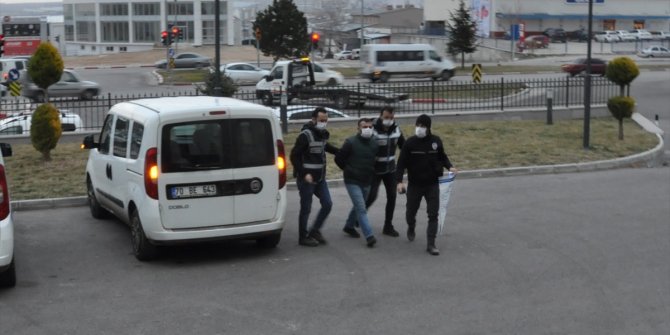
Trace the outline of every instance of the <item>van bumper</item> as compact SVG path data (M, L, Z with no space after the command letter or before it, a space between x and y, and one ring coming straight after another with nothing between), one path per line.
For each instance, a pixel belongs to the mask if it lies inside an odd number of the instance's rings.
M0 222L0 270L2 270L10 265L13 258L14 246L14 236L13 229L12 216L11 214L5 219Z

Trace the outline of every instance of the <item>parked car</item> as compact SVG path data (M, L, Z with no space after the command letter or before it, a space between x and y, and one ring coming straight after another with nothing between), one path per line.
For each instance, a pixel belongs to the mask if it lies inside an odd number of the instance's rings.
M625 30L617 30L616 32L618 36L620 41L624 42L629 41L633 41L637 39L638 38L634 35Z
M620 42L620 38L616 31L606 30L608 31L597 32L595 33L593 38L595 41L602 42L606 42L610 43L615 42Z
M667 48L662 46L651 46L641 50L638 54L638 56L645 58L664 57L670 57L670 49Z
M573 76L584 73L586 70L586 66L587 58L579 58L574 61L570 63L561 66L562 71L567 73L571 76ZM607 62L601 59L597 58L591 58L591 75L597 75L604 76L606 70Z
M589 40L588 32L584 29L580 29L566 33L569 40L571 40L581 42L585 42Z
M314 79L317 85L325 85L330 86L343 84L344 80L343 75L339 72L328 69L327 66L314 62L313 63L314 75Z
M286 216L287 196L286 158L280 125L270 108L230 98L201 96L197 97L171 97L142 99L118 103L109 110L99 134L93 134L84 138L83 148L90 149L86 169L86 184L90 213L95 218L103 218L111 213L130 226L132 249L137 260L148 261L158 256L158 245L165 245L225 239L254 239L261 248L273 248L279 243Z
M4 143L0 143L0 235L0 287L14 287L16 283L16 276L14 250L14 237L13 216L11 210L10 197L6 172L5 170L4 157L8 157L12 155L12 150L11 145Z
M653 38L652 37L651 33L646 30L642 29L634 29L629 31L630 34L636 37L637 40L650 40Z
M547 36L552 43L559 42L563 42L564 44L567 40L567 35L564 29L560 28L549 28L544 30L543 35Z
M654 31L656 32L651 32L652 36L652 39L657 40L663 40L670 39L670 32L664 31Z
M305 105L287 105L287 120L308 120L312 118L312 113L317 106ZM350 118L350 116L338 110L328 107L324 107L328 113L329 119L346 118ZM274 107L273 111L277 119L281 118L280 117L280 107Z
M549 38L544 35L534 35L525 38L523 42L521 41L517 42L517 48L521 51L525 49L532 49L547 48L549 44Z
M334 59L339 60L353 59L352 58L352 51L348 50L344 50L334 54Z
M227 64L222 64L220 67L220 72L231 79L234 83L239 84L255 84L265 76L269 74L269 71L258 67L248 63L229 63ZM214 72L214 68L210 68L210 72Z
M16 114L10 115L0 120L0 135L25 135L30 134L30 130L32 119L32 113L25 114L21 113L17 115ZM62 111L59 116L61 123L61 128L63 132L78 131L82 131L82 124L80 116L76 114L69 113Z
M175 68L205 68L211 66L211 59L205 56L195 53L181 53L175 55L174 60ZM168 64L166 59L162 59L154 63L155 67L165 69Z
M47 91L49 98L64 97L70 97L79 98L83 100L90 100L101 93L101 88L99 84L91 81L82 80L78 74L74 71L65 69L63 72L59 81L49 86ZM22 96L26 97L38 102L44 101L44 91L34 83L27 71L20 71L20 80L22 84L21 92Z

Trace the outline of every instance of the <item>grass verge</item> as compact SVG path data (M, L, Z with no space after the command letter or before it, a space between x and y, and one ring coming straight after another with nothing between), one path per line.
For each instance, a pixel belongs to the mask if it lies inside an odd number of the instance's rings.
M442 138L447 152L453 164L462 170L583 162L623 157L653 148L658 143L655 136L644 131L631 120L624 120L625 141L618 140L618 125L615 119L608 117L591 120L591 149L586 151L582 147L582 134L583 120L567 120L555 121L554 125L547 125L540 121L499 121L435 122L432 131ZM12 200L77 196L85 196L85 168L88 152L80 149L77 143L66 143L58 146L52 153L52 162L42 162L41 155L28 144L13 145L14 155L5 159ZM356 122L352 121L350 126L331 128L331 143L339 147L344 140L355 132ZM341 178L341 170L335 166L332 155L328 155L328 178ZM294 131L285 136L287 155L290 151L298 132ZM402 131L407 135L413 134L413 126L405 126ZM289 162L289 175L292 179L292 168Z

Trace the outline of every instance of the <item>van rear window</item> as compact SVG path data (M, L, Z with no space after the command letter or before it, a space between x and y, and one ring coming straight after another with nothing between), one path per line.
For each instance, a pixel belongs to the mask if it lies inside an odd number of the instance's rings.
M162 132L162 148L161 153L162 173L219 169L240 168L271 165L275 163L274 143L270 121L266 119L234 119L230 120L204 121L164 125Z

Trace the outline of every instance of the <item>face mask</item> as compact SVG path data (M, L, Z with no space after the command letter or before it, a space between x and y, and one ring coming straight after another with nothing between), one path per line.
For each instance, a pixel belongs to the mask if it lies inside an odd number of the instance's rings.
M365 128L361 129L361 136L364 138L371 138L373 135L373 129L371 128Z
M316 124L316 128L322 130L326 128L327 122L317 122Z
M383 119L382 122L383 125L387 127L391 126L392 124L393 126L394 120L392 119Z
M417 137L422 138L426 137L427 132L427 128L423 127L416 127L415 129L415 133Z

